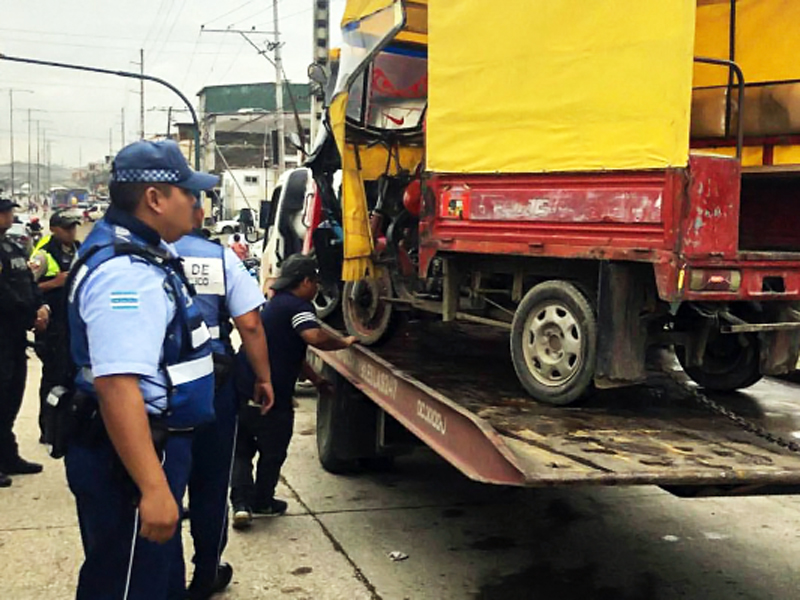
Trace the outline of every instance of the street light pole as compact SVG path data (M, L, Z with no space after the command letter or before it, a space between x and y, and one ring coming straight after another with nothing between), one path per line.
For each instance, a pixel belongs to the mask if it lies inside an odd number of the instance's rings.
M285 130L283 100L283 82L282 65L278 7L278 0L273 0L274 47L274 52L276 91L276 104L278 140L278 175L283 173L285 166Z
M180 97L187 107L191 115L195 129L194 134L194 157L195 169L199 171L200 165L199 140L199 125L194 107L180 90L165 80L145 74L126 71L106 69L75 64L41 60L23 57L11 56L0 53L0 60L60 68L105 74L134 79L151 81L157 83L166 87Z

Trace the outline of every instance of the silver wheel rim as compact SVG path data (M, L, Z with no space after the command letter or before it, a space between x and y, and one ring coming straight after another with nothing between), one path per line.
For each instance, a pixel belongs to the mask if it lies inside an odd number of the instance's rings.
M320 289L313 301L313 303L319 312L324 312L332 308L332 307L338 300L338 295L334 295Z
M530 313L525 322L522 344L525 361L532 377L539 383L548 387L556 387L563 386L577 376L582 367L584 344L584 335L574 315L564 304L557 302L541 304Z

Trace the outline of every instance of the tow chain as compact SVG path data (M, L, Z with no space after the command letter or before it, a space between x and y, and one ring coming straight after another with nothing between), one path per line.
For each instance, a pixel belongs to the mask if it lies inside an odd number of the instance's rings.
M771 443L795 453L800 453L800 444L774 434L737 413L713 400L688 383L687 379L681 379L682 372L671 369L669 365L664 365L661 370L684 390L690 394L691 398L706 409L731 421L741 429Z

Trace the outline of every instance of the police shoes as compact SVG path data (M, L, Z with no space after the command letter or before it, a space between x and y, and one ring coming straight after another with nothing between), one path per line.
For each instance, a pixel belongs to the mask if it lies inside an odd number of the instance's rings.
M43 468L42 464L27 461L17 455L14 458L0 462L0 472L12 475L35 474L42 472Z
M215 594L219 593L226 589L232 580L233 570L230 564L223 562L218 565L216 576L213 582L205 584L194 579L189 586L188 591L188 600L208 600Z

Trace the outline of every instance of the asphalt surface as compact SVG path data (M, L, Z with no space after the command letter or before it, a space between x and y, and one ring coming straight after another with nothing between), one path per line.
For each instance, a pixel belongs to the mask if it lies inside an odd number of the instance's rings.
M654 487L523 490L487 486L471 482L427 450L399 459L394 471L339 477L325 473L317 463L314 433L315 399L301 396L295 433L279 494L290 502L286 517L257 519L249 532L232 532L226 558L236 567L233 583L223 598L243 600L266 598L307 599L616 599L791 599L800 597L796 560L800 554L799 503L795 497L678 499ZM3 599L72 599L81 553L73 502L65 481L62 462L50 460L36 440L36 391L39 375L38 359L31 358L28 391L17 429L24 457L45 462L44 474L16 477L12 488L0 490L0 583ZM408 558L393 562L389 554L396 551ZM184 527L188 561L192 546Z
M800 498L789 496L742 498L678 499L655 487L524 489L494 487L471 482L427 449L399 459L394 470L341 477L325 473L318 464L315 443L315 398L300 397L294 438L278 495L289 501L288 515L278 518L258 518L247 532L232 531L225 557L235 568L233 582L223 598L231 600L282 599L458 600L462 599L655 600L800 599L800 576L796 564L800 554ZM16 428L23 456L45 463L44 474L15 477L13 487L0 490L0 600L66 600L73 597L82 554L73 501L67 486L62 462L49 459L37 440L37 392L41 367L31 351L26 398ZM800 387L788 383L768 382L757 387L757 393L800 398ZM191 556L191 541L184 526L187 565ZM408 558L393 562L392 551Z

